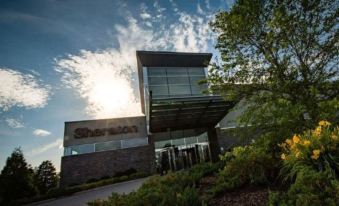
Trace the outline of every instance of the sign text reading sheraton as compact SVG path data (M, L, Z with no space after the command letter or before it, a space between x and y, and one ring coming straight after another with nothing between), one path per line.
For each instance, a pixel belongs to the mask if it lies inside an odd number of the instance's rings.
M138 131L138 127L136 126L120 126L116 127L106 128L99 129L95 129L93 130L86 127L82 128L79 128L75 129L74 134L74 138L80 138L95 137L109 135L113 135L131 133L137 133Z

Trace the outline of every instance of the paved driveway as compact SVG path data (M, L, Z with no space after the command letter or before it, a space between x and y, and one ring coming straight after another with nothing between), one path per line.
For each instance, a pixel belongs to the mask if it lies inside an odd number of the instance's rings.
M112 191L120 194L124 193L128 193L139 188L142 184L147 178L142 178L140 179L135 180L104 186L89 190L76 193L70 196L53 199L35 203L31 204L28 205L31 206L83 206L87 205L86 203L92 200L97 199L104 199L111 195Z

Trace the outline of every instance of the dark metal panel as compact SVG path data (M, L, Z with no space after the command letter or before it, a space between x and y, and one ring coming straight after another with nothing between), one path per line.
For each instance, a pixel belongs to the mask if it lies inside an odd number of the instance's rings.
M146 51L137 51L136 54L137 54L137 58L140 63L142 66L151 67L204 67L208 66L209 63L212 56L212 54L210 53L194 53L178 52Z
M234 106L234 102L226 102L219 96L201 96L197 97L172 98L162 99L152 99L151 102L150 119L152 119L150 126L150 131L154 133L155 132L159 132L171 130L172 131L184 129L196 129L204 127L212 127L216 125L228 112Z

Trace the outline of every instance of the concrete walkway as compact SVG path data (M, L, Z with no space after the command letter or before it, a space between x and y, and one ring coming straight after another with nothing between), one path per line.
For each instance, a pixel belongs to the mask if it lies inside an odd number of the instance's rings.
M96 188L89 190L79 192L72 195L55 199L51 199L43 201L30 204L27 206L86 206L88 202L97 199L104 199L108 198L111 194L113 192L119 193L119 194L132 192L133 190L137 190L143 183L147 178L140 178L142 179L138 179L125 182L118 183L101 187Z

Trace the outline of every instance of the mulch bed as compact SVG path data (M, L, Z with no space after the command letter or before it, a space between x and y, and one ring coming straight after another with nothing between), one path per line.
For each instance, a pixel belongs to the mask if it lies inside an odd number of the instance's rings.
M209 201L208 205L212 205L219 206L223 205L242 206L260 206L267 205L268 199L268 189L264 188L257 188L249 186L242 188L229 192L225 192L225 193Z
M226 191L222 194L218 195L218 196L211 199L208 203L208 205L219 206L225 205L234 206L258 206L267 205L268 199L268 190L267 188L263 188L251 186L246 186L246 187L235 189L237 190L231 191ZM199 188L199 192L203 197L206 192L209 189L214 185L217 180L218 179L214 176L209 176L204 178L200 181Z

